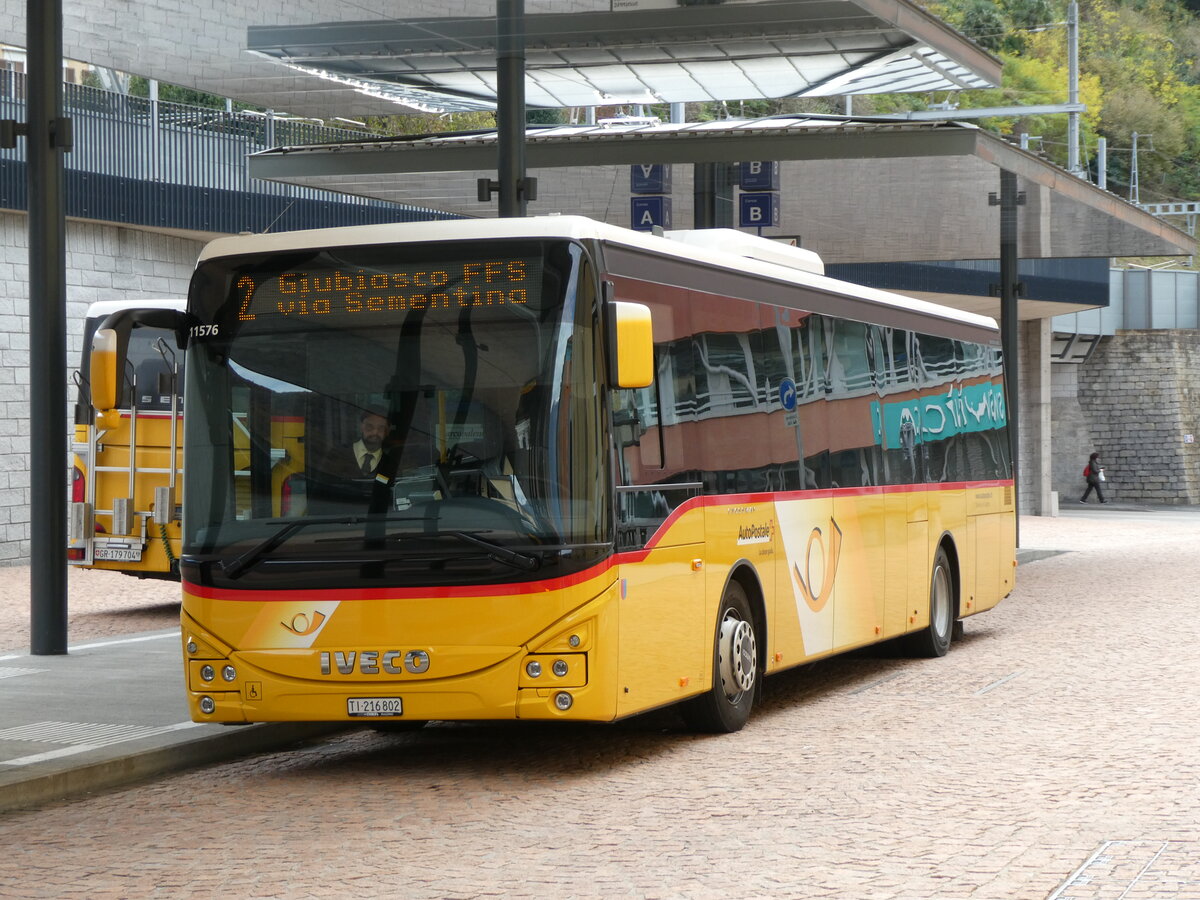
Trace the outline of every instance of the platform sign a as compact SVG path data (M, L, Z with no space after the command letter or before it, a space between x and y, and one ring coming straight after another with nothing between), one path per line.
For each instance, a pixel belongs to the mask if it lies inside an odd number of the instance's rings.
M662 196L650 196L638 197L631 197L631 226L633 230L644 231L651 231L656 225L665 229L673 228L671 221L672 215L671 198Z
M739 163L739 187L744 191L778 191L780 187L780 165L778 161L752 161Z
M636 164L630 166L630 193L635 194L670 194L672 189L672 170L669 164L658 164L648 165Z
M741 192L739 196L739 227L778 227L780 223L780 209L779 194L772 192L763 192L749 193Z

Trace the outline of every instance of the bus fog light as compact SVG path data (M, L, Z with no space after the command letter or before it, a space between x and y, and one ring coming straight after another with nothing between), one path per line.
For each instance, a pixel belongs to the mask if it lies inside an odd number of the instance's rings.
M215 676L215 671L212 665L203 665L199 672L201 679L206 682L211 682Z
M573 706L573 698L568 692L560 692L555 695L554 700L555 706L561 711L567 711Z
M231 665L227 665L222 668L221 674L224 681L229 682L235 681L237 677L237 673L235 667Z
M215 710L215 701L210 696L204 696L200 698L198 705L201 712L207 715L213 713Z
M526 672L529 677L534 678L540 677L542 673L542 663L536 660L531 660L526 665Z
M563 660L556 660L552 665L553 674L558 677L564 677L568 672L568 664Z

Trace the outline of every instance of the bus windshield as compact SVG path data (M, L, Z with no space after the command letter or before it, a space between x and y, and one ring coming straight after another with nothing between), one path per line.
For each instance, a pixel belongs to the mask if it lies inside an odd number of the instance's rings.
M542 578L591 563L611 548L608 454L602 451L597 302L593 279L580 246L562 240L353 246L220 258L200 264L188 300L192 321L188 360L185 570L196 583L252 588L347 586L359 579L378 585L440 585Z

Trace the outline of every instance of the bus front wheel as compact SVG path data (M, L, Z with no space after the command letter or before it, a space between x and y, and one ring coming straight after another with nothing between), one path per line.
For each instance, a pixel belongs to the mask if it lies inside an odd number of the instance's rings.
M682 711L687 724L695 730L714 733L728 733L740 730L749 718L760 676L755 623L745 590L739 582L731 580L727 586L721 601L714 641L712 686L709 691L687 702Z
M955 607L954 580L948 556L944 548L939 546L935 555L931 576L929 596L929 623L927 627L905 638L906 647L913 656L933 658L944 656L950 648L955 622Z

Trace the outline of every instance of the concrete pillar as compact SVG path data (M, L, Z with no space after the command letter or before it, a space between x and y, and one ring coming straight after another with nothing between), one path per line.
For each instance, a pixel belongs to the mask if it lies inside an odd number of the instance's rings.
M1053 495L1052 393L1050 356L1051 344L1050 319L1038 319L1020 323L1020 365L1021 464L1019 472L1022 482L1018 495L1021 499L1021 513L1037 515L1055 515L1057 511Z

